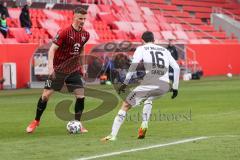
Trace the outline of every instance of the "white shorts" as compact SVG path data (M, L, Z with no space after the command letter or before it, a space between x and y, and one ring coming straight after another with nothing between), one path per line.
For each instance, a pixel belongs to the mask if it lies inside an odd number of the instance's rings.
M127 96L126 101L128 103L133 107L138 105L143 101L148 100L152 100L156 98L158 98L162 96L168 92L170 88L170 84L166 82L162 81L160 81L156 84L152 85L140 85L137 87Z

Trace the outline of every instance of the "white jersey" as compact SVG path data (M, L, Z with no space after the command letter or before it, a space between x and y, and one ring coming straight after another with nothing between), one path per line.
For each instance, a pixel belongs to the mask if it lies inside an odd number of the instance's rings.
M171 55L171 54L166 48L156 45L152 43L147 43L147 44L137 47L136 51L134 53L132 63L126 76L124 83L127 84L136 70L136 68L139 62L143 61L146 72L146 74L143 80L143 84L152 84L150 85L158 84L159 81L164 81L169 83L169 66L171 66L174 70L174 76L173 89L178 89L180 71L179 66Z

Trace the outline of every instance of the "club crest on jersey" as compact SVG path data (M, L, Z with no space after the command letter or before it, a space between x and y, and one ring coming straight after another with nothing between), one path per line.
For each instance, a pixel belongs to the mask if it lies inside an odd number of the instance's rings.
M84 36L82 36L82 41L83 43L86 39L86 37Z
M73 55L79 54L80 48L81 48L81 44L79 43L75 43L73 47L73 52L70 54L75 54Z

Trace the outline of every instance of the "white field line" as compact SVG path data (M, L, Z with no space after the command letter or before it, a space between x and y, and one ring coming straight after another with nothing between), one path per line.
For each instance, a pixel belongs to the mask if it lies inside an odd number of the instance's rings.
M206 139L209 137L198 137L196 138L191 138L177 141L168 143L153 145L146 147L137 148L133 149L125 150L115 152L105 153L107 154L102 154L94 156L85 157L76 159L74 160L90 160L98 158L113 156L121 154L135 152L139 151L152 149L155 148L160 148L168 146L180 144L196 141Z

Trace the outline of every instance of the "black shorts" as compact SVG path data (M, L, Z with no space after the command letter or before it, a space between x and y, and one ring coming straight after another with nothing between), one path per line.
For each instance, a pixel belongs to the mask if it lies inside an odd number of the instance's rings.
M76 89L80 88L84 88L84 80L82 78L81 74L79 72L75 72L70 74L66 74L57 72L55 74L55 78L53 79L49 77L45 82L44 90L45 89L53 89L55 91L59 91L63 88L64 84L65 83L69 92L73 92Z

